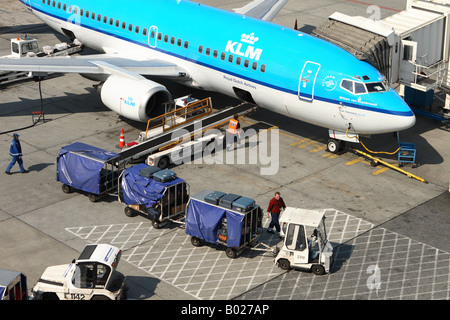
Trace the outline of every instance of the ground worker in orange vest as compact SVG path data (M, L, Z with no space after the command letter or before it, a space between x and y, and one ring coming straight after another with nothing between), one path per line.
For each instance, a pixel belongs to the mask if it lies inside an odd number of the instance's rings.
M227 144L227 151L231 151L231 146L234 142L235 138L237 141L238 148L239 147L241 143L240 139L241 133L240 125L237 114L236 113L232 119L230 119L227 131L227 140L226 138Z

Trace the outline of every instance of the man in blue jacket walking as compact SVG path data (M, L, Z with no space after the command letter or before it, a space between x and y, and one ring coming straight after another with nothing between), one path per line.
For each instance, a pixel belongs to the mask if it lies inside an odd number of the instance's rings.
M19 139L19 135L16 133L13 134L13 139L11 143L10 149L10 153L8 153L12 156L12 160L6 169L5 173L9 175L11 175L10 171L16 162L19 164L20 169L22 173L28 173L28 170L25 170L23 166L22 153L22 151Z

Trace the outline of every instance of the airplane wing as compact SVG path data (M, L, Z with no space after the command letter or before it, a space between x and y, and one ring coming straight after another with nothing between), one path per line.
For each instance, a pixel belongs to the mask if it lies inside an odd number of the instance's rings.
M247 16L266 21L271 21L278 13L284 6L288 0L255 0L243 7L233 10L237 13Z
M118 74L132 78L136 78L140 75L169 77L189 77L187 71L175 64L156 59L148 60L137 60L106 54L98 54L94 55L74 56L40 58L32 57L28 57L16 59L10 58L0 58L0 70L7 71L29 71L39 73L70 73L93 74Z

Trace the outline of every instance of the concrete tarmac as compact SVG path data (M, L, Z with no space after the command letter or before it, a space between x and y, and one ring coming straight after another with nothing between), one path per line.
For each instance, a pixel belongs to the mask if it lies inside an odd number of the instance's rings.
M266 253L247 252L237 259L228 259L222 249L209 246L194 249L181 226L173 225L166 229L153 229L149 220L140 216L132 218L125 216L122 206L113 196L92 204L83 193L64 194L56 178L56 156L61 147L78 141L116 152L121 128L125 128L125 141L135 140L146 124L129 121L106 108L93 88L95 83L76 74L50 76L41 83L46 122L32 126L31 113L41 109L38 82L22 81L0 87L0 165L6 168L10 160L8 153L13 132L19 132L24 155L24 164L30 173L21 175L16 164L10 177L2 173L0 179L0 268L21 271L27 276L30 290L47 266L69 263L79 255L86 244L104 241L123 248L123 257L118 270L128 277L129 298L141 300L276 299L449 299L450 249L449 187L450 173L450 132L440 123L418 116L414 127L401 133L401 140L416 143L418 168L405 166L405 170L425 179L424 183L382 166L372 167L368 160L350 152L335 157L326 151L327 130L260 109L242 121L243 127L271 131L279 127L279 171L274 175L261 175L261 168L268 164L220 164L192 163L171 167L175 172L189 183L191 195L205 189L237 193L253 198L265 209L274 192L279 190L287 205L310 209L333 208L338 211L326 219L330 222L330 239L335 247L338 262L330 275L319 277L295 270L285 272L273 265L273 257ZM370 16L373 2L324 0L309 1L290 1L273 22L292 28L297 18L299 29L307 33L327 20L328 16L337 11L352 15ZM9 54L11 37L27 34L37 37L41 46L64 41L64 36L56 35L36 18L18 1L0 0L0 55ZM240 103L235 99L214 93L195 90L163 81L175 98L191 93L196 98L212 97L214 107L218 109ZM372 150L396 150L397 139L388 133L365 139L364 143ZM405 8L405 0L377 1L382 19ZM200 1L228 10L245 5L247 1ZM377 270L382 285L375 287L368 285L373 274L369 270ZM274 246L280 240L265 233L261 240ZM247 140L246 150L257 147ZM395 157L387 156L384 160L396 163Z

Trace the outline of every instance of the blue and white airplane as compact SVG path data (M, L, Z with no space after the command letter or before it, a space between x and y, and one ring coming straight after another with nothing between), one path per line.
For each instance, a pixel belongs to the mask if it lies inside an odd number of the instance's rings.
M20 0L38 17L55 30L100 52L100 54L49 58L0 59L0 70L43 72L77 73L102 82L101 99L106 106L125 117L144 122L155 115L161 104L172 100L167 88L154 81L160 77L168 78L192 87L215 91L253 103L259 106L290 117L329 129L329 151L338 152L344 140L357 142L358 136L402 131L415 125L414 113L390 85L382 74L366 62L359 60L348 52L330 43L294 29L287 28L270 22L288 0L256 0L241 8L231 12L184 0L130 0L126 1L88 0Z

